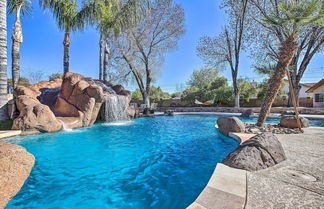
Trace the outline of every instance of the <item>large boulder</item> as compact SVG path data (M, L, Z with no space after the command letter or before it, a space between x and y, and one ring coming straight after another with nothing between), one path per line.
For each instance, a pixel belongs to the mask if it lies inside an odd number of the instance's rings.
M34 104L25 106L24 108L20 110L20 114L13 122L13 124L12 129L17 130L28 131L49 132L53 132L58 131L62 129L62 124L55 116L48 106L38 103L40 104Z
M0 141L0 208L4 208L11 198L15 196L16 194L21 188L28 177L34 165L35 161L34 156L27 152L26 149L20 146Z
M75 73L70 72L65 74L62 85L61 90L60 97L57 98L54 107L54 111L59 113L67 117L77 117L77 112L80 117L82 122L82 126L88 126L92 125L95 121L99 112L101 106L104 101L104 94L103 90L101 86L97 85L95 81L91 79ZM83 114L79 114L80 111Z
M253 109L246 109L248 110L244 110L241 114L241 117L249 117L254 114Z
M217 124L219 132L224 135L227 136L228 136L230 132L239 133L244 132L245 128L244 124L239 118L235 117L222 117L217 120Z
M255 171L267 168L279 163L285 160L286 158L283 148L281 144L277 138L273 133L266 132L255 136L248 140L244 142L235 150L231 153L224 159L222 163L231 167L242 169L250 171Z
M74 106L66 101L65 99L61 97L57 97L55 102L54 107L55 115L65 117L79 117L80 114L79 113L78 109Z
M297 119L296 116L282 116L280 122L280 126L288 128L299 128L297 123ZM300 117L300 123L302 128L309 127L309 120L303 117Z
M115 85L111 87L113 88L112 89L117 93L115 94L120 94L121 92L125 90L123 86L121 85Z
M14 91L14 97L17 98L22 95L27 96L33 98L37 99L36 98L42 93L40 91L32 89L28 87L24 86L17 86Z
M139 115L139 109L136 107L132 105L127 108L127 113L128 117L133 118L137 118Z

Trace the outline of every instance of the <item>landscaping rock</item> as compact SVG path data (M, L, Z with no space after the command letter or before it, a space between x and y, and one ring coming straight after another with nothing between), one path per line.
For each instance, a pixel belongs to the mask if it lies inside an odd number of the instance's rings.
M241 117L249 117L254 114L253 109L246 109L248 110L244 110L241 114Z
M118 94L120 94L123 90L124 92L124 87L121 85L116 85L112 87L113 90Z
M280 126L288 128L298 128L297 120L296 116L282 116L280 122ZM300 117L301 124L302 128L309 127L309 120L303 117Z
M32 131L47 132L53 132L58 131L62 129L62 125L60 121L56 119L55 115L53 113L48 106L38 103L40 104L35 104L29 105L24 108L20 111L20 115L13 121L13 125L12 129L15 130L29 131L34 130Z
M235 150L231 153L224 159L222 163L231 167L242 169L250 171L255 171L267 168L275 165L285 160L286 158L283 148L281 144L277 138L273 133L264 133L257 135L248 140L244 142Z
M0 141L0 201L0 208L4 208L11 198L13 198L23 185L25 181L28 177L34 165L35 161L34 156L27 152L25 148L17 145L7 143Z
M139 109L134 106L129 106L127 109L127 113L130 118L137 118L139 115Z
M57 116L68 117L78 117L80 115L78 109L74 106L66 101L65 99L61 97L57 97L56 101L54 105L55 113Z
M101 86L97 85L94 80L82 76L82 75L70 72L65 74L62 85L61 92L61 98L58 97L55 105L55 111L63 114L67 117L76 117L76 111L82 112L81 119L82 123L81 123L84 127L92 125L95 121L99 112L101 106L104 101L104 94ZM62 105L66 106L63 101L64 101L73 106L67 108L70 109L77 108L69 115L67 115L68 111L63 109Z
M174 114L175 113L171 110L166 110L164 113L164 115L169 116L173 116Z
M288 110L286 111L281 111L281 116L288 115L295 115L295 112L293 111Z
M217 123L219 132L226 136L228 136L229 132L240 133L244 132L245 128L244 124L239 118L235 117L222 117L217 120Z

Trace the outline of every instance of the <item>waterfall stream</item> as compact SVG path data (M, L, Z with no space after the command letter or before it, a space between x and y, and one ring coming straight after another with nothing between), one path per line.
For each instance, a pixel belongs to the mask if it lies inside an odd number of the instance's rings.
M129 119L127 113L128 104L129 102L127 97L126 96L118 95L111 95L107 96L105 104L105 121L107 122L111 122L127 120Z

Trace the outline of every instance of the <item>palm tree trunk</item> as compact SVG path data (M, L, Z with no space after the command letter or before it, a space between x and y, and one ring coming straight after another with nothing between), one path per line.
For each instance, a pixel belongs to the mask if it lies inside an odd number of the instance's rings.
M0 120L4 120L8 119L7 108L7 30L6 25L7 27L6 20L6 1L1 0L0 3Z
M287 67L289 66L298 47L297 42L295 36L291 35L286 40L281 43L281 46L279 50L279 58L274 75L269 79L269 83L268 87L263 104L262 104L257 124L258 126L262 126L266 118L270 111L272 105L279 91L286 72Z
M22 30L20 20L20 16L21 4L20 7L17 8L16 15L16 20L14 26L14 28L12 34L12 82L13 88L14 90L17 86L19 82L20 76L20 44L22 43L23 39L22 34Z
M103 63L103 50L102 52L104 42L103 37L101 32L100 34L99 49L99 79L102 80L103 66L102 67Z
M103 80L106 81L107 81L108 67L109 61L110 47L108 38L106 38L105 42L104 57L103 75Z
M64 73L65 75L68 71L69 73L69 54L70 38L70 34L69 32L65 32L63 44L64 48L64 56L63 60L64 68Z

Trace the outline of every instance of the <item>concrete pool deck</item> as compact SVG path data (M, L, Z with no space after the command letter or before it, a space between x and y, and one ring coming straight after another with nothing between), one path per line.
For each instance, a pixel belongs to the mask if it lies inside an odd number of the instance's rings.
M273 167L255 172L247 172L247 197L246 208L250 209L265 208L324 208L324 127L312 127L304 129L305 132L301 134L283 135L276 135L284 148L287 160Z
M231 209L244 208L248 209L271 208L324 208L324 127L312 127L304 129L303 134L276 134L284 149L288 160L270 168L254 172L250 172L238 169L231 168L220 163L217 165L215 170L207 185L195 201L186 209L220 209L218 208ZM253 136L252 134L232 134L233 138L242 142ZM244 183L244 171L247 175Z

